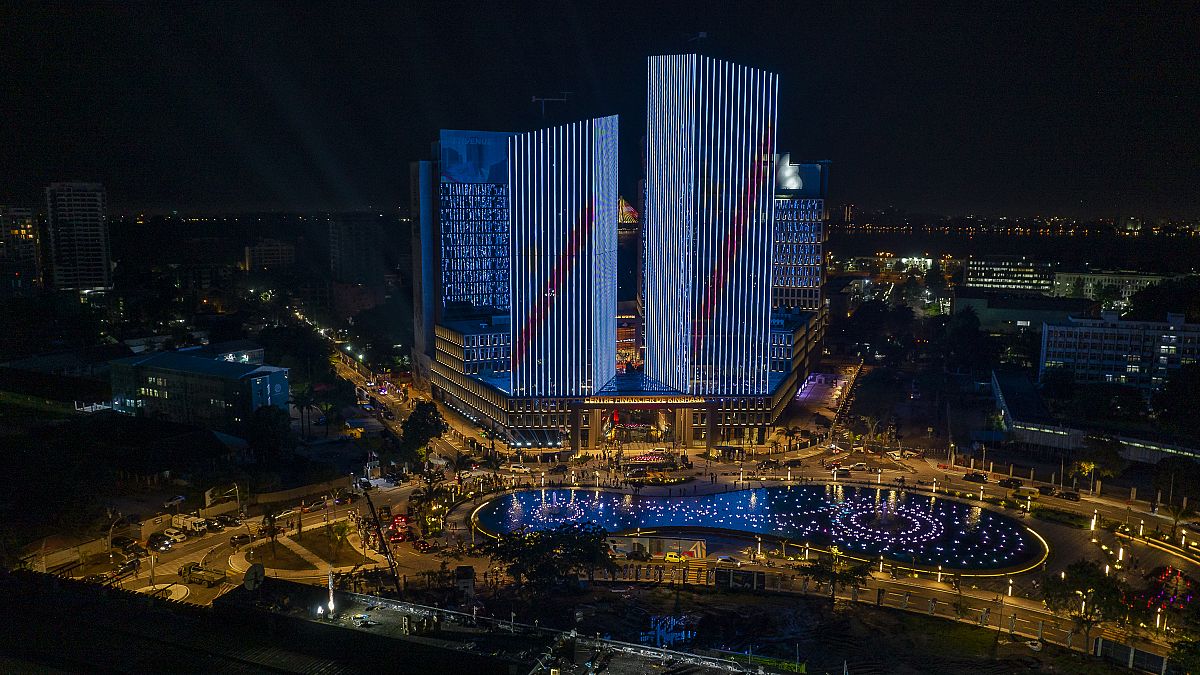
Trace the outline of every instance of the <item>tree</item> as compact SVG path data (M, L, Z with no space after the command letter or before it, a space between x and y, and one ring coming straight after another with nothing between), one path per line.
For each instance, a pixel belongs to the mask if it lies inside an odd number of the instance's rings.
M417 403L412 412L402 424L402 433L400 441L401 452L410 457L415 457L419 448L426 446L433 439L440 436L449 430L449 426L442 417L435 403L431 401L422 401Z
M255 410L245 424L246 441L260 464L267 464L275 461L296 446L291 431L291 420L289 412L272 405L266 405Z
M1162 459L1155 466L1154 487L1162 496L1168 504L1176 503L1178 497L1186 497L1193 500L1200 497L1200 466L1189 457L1171 456Z
M1183 313L1187 322L1200 322L1200 275L1193 275L1178 279L1166 280L1138 291L1131 297L1128 318L1134 320L1163 321L1168 313Z
M332 539L335 558L347 541L351 530L349 523L343 520L333 524L330 529L330 535Z
M1103 478L1118 475L1127 467L1128 463L1120 454L1120 444L1114 437L1103 435L1094 434L1084 437L1083 446L1078 452L1074 468L1076 475L1088 477L1094 490L1094 479L1098 477Z
M934 298L941 297L946 287L944 272L939 261L934 260L924 278L924 284Z
M1105 574L1102 567L1097 562L1080 560L1068 566L1062 575L1049 575L1044 579L1042 594L1047 606L1056 613L1067 615L1085 635L1085 643L1090 650L1090 635L1095 628L1105 623L1124 622L1129 613L1128 587L1116 578Z
M848 586L859 587L872 577L867 564L851 564L834 548L829 556L819 556L809 561L804 565L803 573L816 581L829 584L831 602L835 602L836 590Z
M1184 639L1174 643L1169 656L1169 660L1179 672L1194 673L1200 673L1200 640Z
M1195 414L1195 402L1200 399L1200 363L1186 364L1170 376L1162 388L1153 398L1153 405L1157 419L1167 428L1177 433L1182 434L1194 439L1200 439L1200 415Z
M519 588L531 586L535 593L547 593L586 572L591 580L597 569L616 570L616 566L609 557L605 531L594 523L564 523L553 529L541 530L522 528L485 542L483 546L485 553L495 562L504 566Z
M1172 530L1171 535L1173 539L1176 536L1179 523L1193 515L1195 512L1190 506L1186 506L1182 503L1177 504L1171 503L1167 503L1161 507L1172 520Z

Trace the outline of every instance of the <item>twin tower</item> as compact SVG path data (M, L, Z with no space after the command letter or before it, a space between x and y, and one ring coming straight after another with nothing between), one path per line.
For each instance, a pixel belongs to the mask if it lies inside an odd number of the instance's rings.
M695 396L743 396L767 394L769 370L778 75L698 55L655 56L648 59L645 203L643 217L645 375L668 389ZM615 377L618 125L615 115L507 137L509 334L510 395L516 397L574 397L594 395Z

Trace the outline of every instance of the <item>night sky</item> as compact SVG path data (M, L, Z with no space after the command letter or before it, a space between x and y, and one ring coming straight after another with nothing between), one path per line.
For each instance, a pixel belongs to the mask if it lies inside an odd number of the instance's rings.
M969 3L932 12L923 5L849 3L831 13L827 3L779 2L751 12L749 3L667 5L655 3L285 3L5 3L0 10L0 203L37 203L42 185L57 179L99 180L108 187L112 212L381 209L407 205L409 161L426 158L438 127L520 130L615 112L621 116L622 189L630 198L639 175L647 54L696 51L776 71L781 74L779 149L799 158L833 160L831 200L947 214L1200 216L1200 3L1131 3L1094 9L1090 3L995 4L990 12ZM545 120L530 97L558 95L570 91L568 104L548 104ZM707 30L698 47L686 35Z

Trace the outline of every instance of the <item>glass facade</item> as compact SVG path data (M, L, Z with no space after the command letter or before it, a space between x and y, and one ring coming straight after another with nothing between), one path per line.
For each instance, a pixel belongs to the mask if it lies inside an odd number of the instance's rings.
M490 307L500 311L508 310L509 258L507 148L509 133L441 130L439 144L439 209L442 307L465 304L475 307Z
M773 229L778 78L775 74L697 55L652 56L648 61L644 267L646 374L684 393L707 395L765 394L768 390Z
M587 396L605 385L615 375L617 216L617 117L610 116L513 136L509 145L512 328L511 332L512 392L514 396Z

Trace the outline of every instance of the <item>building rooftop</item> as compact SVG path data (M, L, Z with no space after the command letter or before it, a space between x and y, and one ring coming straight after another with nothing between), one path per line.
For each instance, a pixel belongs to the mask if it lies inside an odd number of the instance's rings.
M439 323L444 327L464 335L492 334L497 333L507 333L509 330L509 325L505 324L494 324L489 317L482 317L477 319L445 320Z
M1012 419L1031 423L1057 423L1032 381L1023 373L993 371L992 376L1001 400L997 402L1007 410Z
M285 369L270 366L234 363L175 352L160 352L156 353L115 360L111 362L134 366L152 367L179 372L229 379L240 379L259 371L266 373L274 372Z
M985 300L989 309L1012 309L1058 311L1085 314L1093 311L1098 305L1097 301L1080 298L1066 298L1046 296L1034 293L1008 292L998 292L976 287L967 287L959 286L954 291L955 299Z
M191 355L215 355L234 352L262 350L263 346L252 340L243 339L221 342L176 350Z

